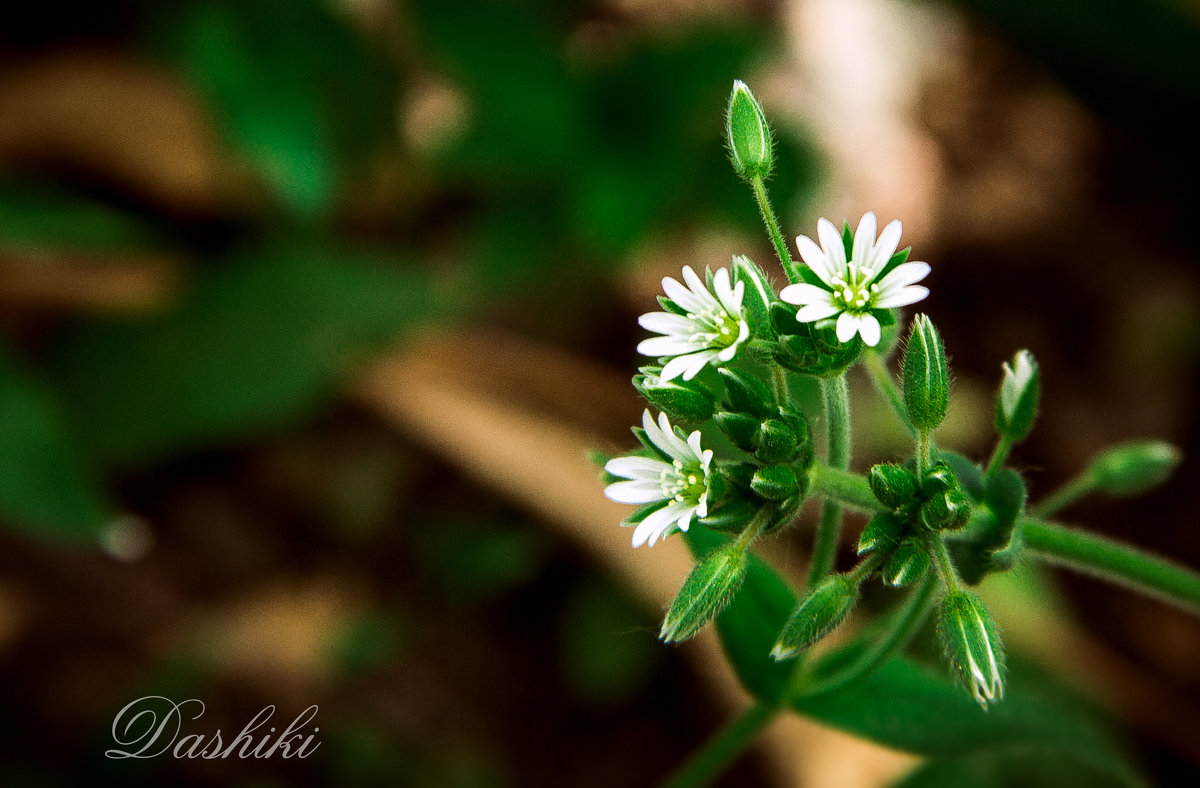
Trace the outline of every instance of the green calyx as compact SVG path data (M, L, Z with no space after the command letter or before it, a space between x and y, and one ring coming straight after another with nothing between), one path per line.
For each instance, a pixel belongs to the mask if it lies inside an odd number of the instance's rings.
M699 380L685 381L678 379L667 381L661 380L661 367L642 367L632 380L634 388L649 402L676 421L688 423L700 423L712 417L716 406L716 398Z
M773 142L771 132L761 105L744 82L736 80L728 104L726 120L726 134L730 160L735 171L741 178L748 181L754 178L765 178L770 172L773 165Z
M828 577L816 586L798 605L785 625L770 655L777 661L786 660L796 656L824 637L844 621L859 600L860 594L857 582L846 575L836 574Z
M933 431L944 419L947 411L949 398L949 374L944 345L939 334L927 316L919 315L914 319L905 352L903 379L903 394L906 413L914 427L923 432Z
M694 567L669 608L662 624L659 636L664 642L679 642L689 639L728 605L742 584L746 574L748 561L745 549L735 544L715 551Z

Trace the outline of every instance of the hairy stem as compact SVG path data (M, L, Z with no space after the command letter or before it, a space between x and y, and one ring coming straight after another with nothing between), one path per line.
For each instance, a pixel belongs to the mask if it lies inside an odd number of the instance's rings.
M749 746L766 725L770 723L780 711L778 707L756 702L707 741L704 746L693 754L690 759L663 784L665 788L698 788L709 784Z
M987 478L992 478L1003 466L1007 459L1013 445L1011 440L1007 436L1002 436L999 440L990 459L986 471Z
M901 395L891 375L886 368L882 358L875 349L869 348L861 355L877 389L889 404L900 422L915 438L917 431L908 418Z
M846 376L842 374L834 378L822 378L822 388L824 393L827 425L827 465L832 469L845 471L849 467L851 438L850 433L849 400ZM833 498L827 498L823 504L813 550L811 565L805 587L810 590L832 570L839 540L842 515L842 504Z
M867 677L893 657L901 653L923 625L932 607L937 583L931 575L914 589L900 609L887 620L887 629L875 643L852 662L829 677L800 689L793 697L809 697L835 691Z
M951 591L961 588L961 582L951 561L944 541L938 533L927 533L925 540L926 547L934 565L938 578L945 589Z
M1072 568L1159 598L1200 614L1200 573L1116 541L1035 519L1024 518L1019 521L1026 547L1047 562Z
M761 176L754 176L750 182L753 189L760 213L775 247L777 255L786 275L791 283L800 283L799 267L790 256L785 239L770 203L765 184Z
M1053 491L1029 510L1030 515L1036 518L1043 519L1050 517L1095 490L1095 483L1090 474L1084 473L1072 479Z
M863 475L831 467L817 462L812 469L810 477L810 491L813 496L831 499L860 512L870 513L887 510L875 497L867 480Z

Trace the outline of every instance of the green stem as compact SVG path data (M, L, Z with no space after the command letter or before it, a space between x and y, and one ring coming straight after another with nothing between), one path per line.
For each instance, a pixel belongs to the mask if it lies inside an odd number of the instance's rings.
M765 726L770 723L780 711L778 707L757 703L748 708L711 738L676 772L663 784L665 788L698 788L709 784L748 747Z
M818 680L792 697L808 697L832 692L867 677L894 656L902 652L923 625L931 609L937 584L932 576L925 579L909 596L902 608L887 620L888 628L872 647L864 651L859 657L839 671L823 680Z
M791 397L790 388L787 379L787 374L781 366L775 364L771 367L773 374L773 378L776 398L780 404L791 404Z
M760 212L769 234L773 242L779 259L786 275L791 283L797 283L801 281L799 267L793 260L788 250L786 241L780 229L779 224L771 206L763 178L755 175L750 181Z
M930 432L927 430L920 430L918 434L917 469L919 479L923 479L926 472L931 467L931 445Z
M857 511L871 513L886 511L885 507L876 499L867 480L863 475L830 467L820 463L815 463L810 473L810 491L813 496L832 499Z
M862 355L868 371L879 392L888 402L901 424L915 437L918 433L909 419L900 393L878 352L873 349L867 349Z
M925 540L927 551L932 559L938 577L943 587L948 591L961 589L961 582L951 561L944 541L938 533L928 533Z
M1042 519L1050 517L1096 489L1094 481L1089 473L1084 473L1070 480L1052 492L1036 505L1029 510L1030 515L1036 518Z
M827 464L832 469L845 471L850 465L850 433L849 400L846 376L842 374L834 378L822 378L827 424ZM810 590L832 570L840 537L842 506L837 500L828 497L823 504L813 550L812 560L805 587Z
M1069 567L1162 599L1200 614L1200 573L1121 543L1054 524L1023 517L1019 522L1025 546L1047 562Z
M1013 445L1012 440L1006 436L1001 436L989 461L986 474L989 479L995 476L1007 459Z

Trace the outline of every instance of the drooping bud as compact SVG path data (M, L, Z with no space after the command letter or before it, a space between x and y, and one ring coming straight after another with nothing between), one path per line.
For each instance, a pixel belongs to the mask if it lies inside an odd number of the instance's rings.
M785 465L773 465L760 468L755 473L751 481L751 486L755 493L767 500L776 502L785 500L801 491L800 483L792 469Z
M895 464L880 464L872 467L869 472L868 478L872 491L878 501L888 508L895 509L913 501L917 493L918 485L914 474L902 466Z
M748 560L744 549L728 546L715 551L697 565L689 575L669 608L662 624L659 637L665 642L679 642L689 639L726 607L740 587L746 575Z
M887 584L896 587L902 587L907 586L921 579L929 572L930 562L928 555L918 539L910 537L902 541L889 558L881 573L883 581Z
M660 376L662 370L657 367L642 367L632 381L635 388L647 401L676 420L687 422L702 422L712 417L715 407L715 398L711 392L697 380L685 381L679 378L664 382Z
M949 398L949 375L944 346L941 337L927 316L922 314L915 317L905 352L903 390L906 413L914 426L920 431L930 431L937 427L945 417Z
M1040 374L1038 366L1029 350L1022 350L1016 354L1012 364L1003 363L1003 378L996 405L995 422L998 433L1014 443L1025 439L1031 431L1037 412L1040 389Z
M1180 451L1170 444L1162 441L1139 441L1119 445L1104 452L1093 460L1087 472L1097 490L1112 496L1121 497L1139 495L1165 482L1182 459Z
M847 617L859 599L859 589L857 584L844 575L834 574L822 581L801 601L784 627L771 653L776 662L794 657L821 639L835 628Z
M973 594L958 589L948 593L939 604L938 619L938 632L948 660L956 675L983 708L1001 699L1003 693L1004 649L996 628L982 602Z
M773 164L773 145L771 133L764 113L758 101L744 82L736 80L728 103L726 129L730 160L736 173L744 180L768 176Z

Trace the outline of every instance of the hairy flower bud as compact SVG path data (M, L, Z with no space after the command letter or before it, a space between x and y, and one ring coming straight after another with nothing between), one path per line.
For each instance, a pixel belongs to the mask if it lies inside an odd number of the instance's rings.
M859 599L858 585L846 576L835 574L822 581L801 601L784 627L777 642L772 650L771 655L777 662L794 657L821 639L839 625L849 614Z
M917 480L913 473L902 466L895 464L878 464L870 469L868 477L871 489L877 500L888 508L895 509L914 501L918 488Z
M730 411L749 414L762 419L772 415L775 408L774 397L767 385L752 374L722 367L718 371L724 383L726 391L726 399Z
M982 602L973 594L958 589L948 593L941 601L938 612L938 632L946 655L956 675L982 707L1002 699L1003 690L1004 650L994 623Z
M857 547L857 553L861 555L877 550L885 552L892 550L898 545L905 531L905 526L903 521L893 513L888 512L875 515L864 528L860 536Z
M677 642L689 639L726 607L742 584L746 574L748 562L745 550L730 546L715 551L697 565L689 575L670 607L663 621L659 637L665 642Z
M1097 490L1116 497L1133 496L1143 493L1165 482L1182 459L1180 451L1170 444L1162 441L1139 441L1120 445L1104 452L1093 460L1087 472Z
M949 391L949 372L943 343L939 334L928 317L922 314L915 317L906 348L904 361L903 393L906 412L911 422L918 430L929 431L937 427L945 417L948 405Z
M676 420L687 422L702 422L712 417L715 407L715 397L707 388L697 381L693 380L686 381L678 378L665 382L661 377L661 369L657 367L641 367L638 375L634 376L632 381L635 388L647 401Z
M1028 349L1017 352L1011 365L1006 362L1003 366L1003 378L996 405L995 423L998 433L1014 443L1025 439L1031 431L1036 416L1040 391L1040 374L1038 366Z
M785 465L774 465L761 468L753 475L751 486L755 493L767 500L776 502L785 500L801 491L800 483L792 469Z
M760 436L760 421L756 417L741 413L718 412L714 420L722 431L738 449L748 452L753 452L758 448Z
M773 463L790 462L798 457L802 447L801 438L783 421L779 419L769 419L760 424L760 440L756 455L759 460L769 464Z
M730 159L736 174L745 180L768 176L773 164L773 145L772 136L763 111L758 101L744 82L736 80L728 103L726 132Z
M930 561L927 553L919 540L909 536L902 541L889 558L881 573L884 582L888 585L899 587L907 586L921 579L928 573L930 566Z

